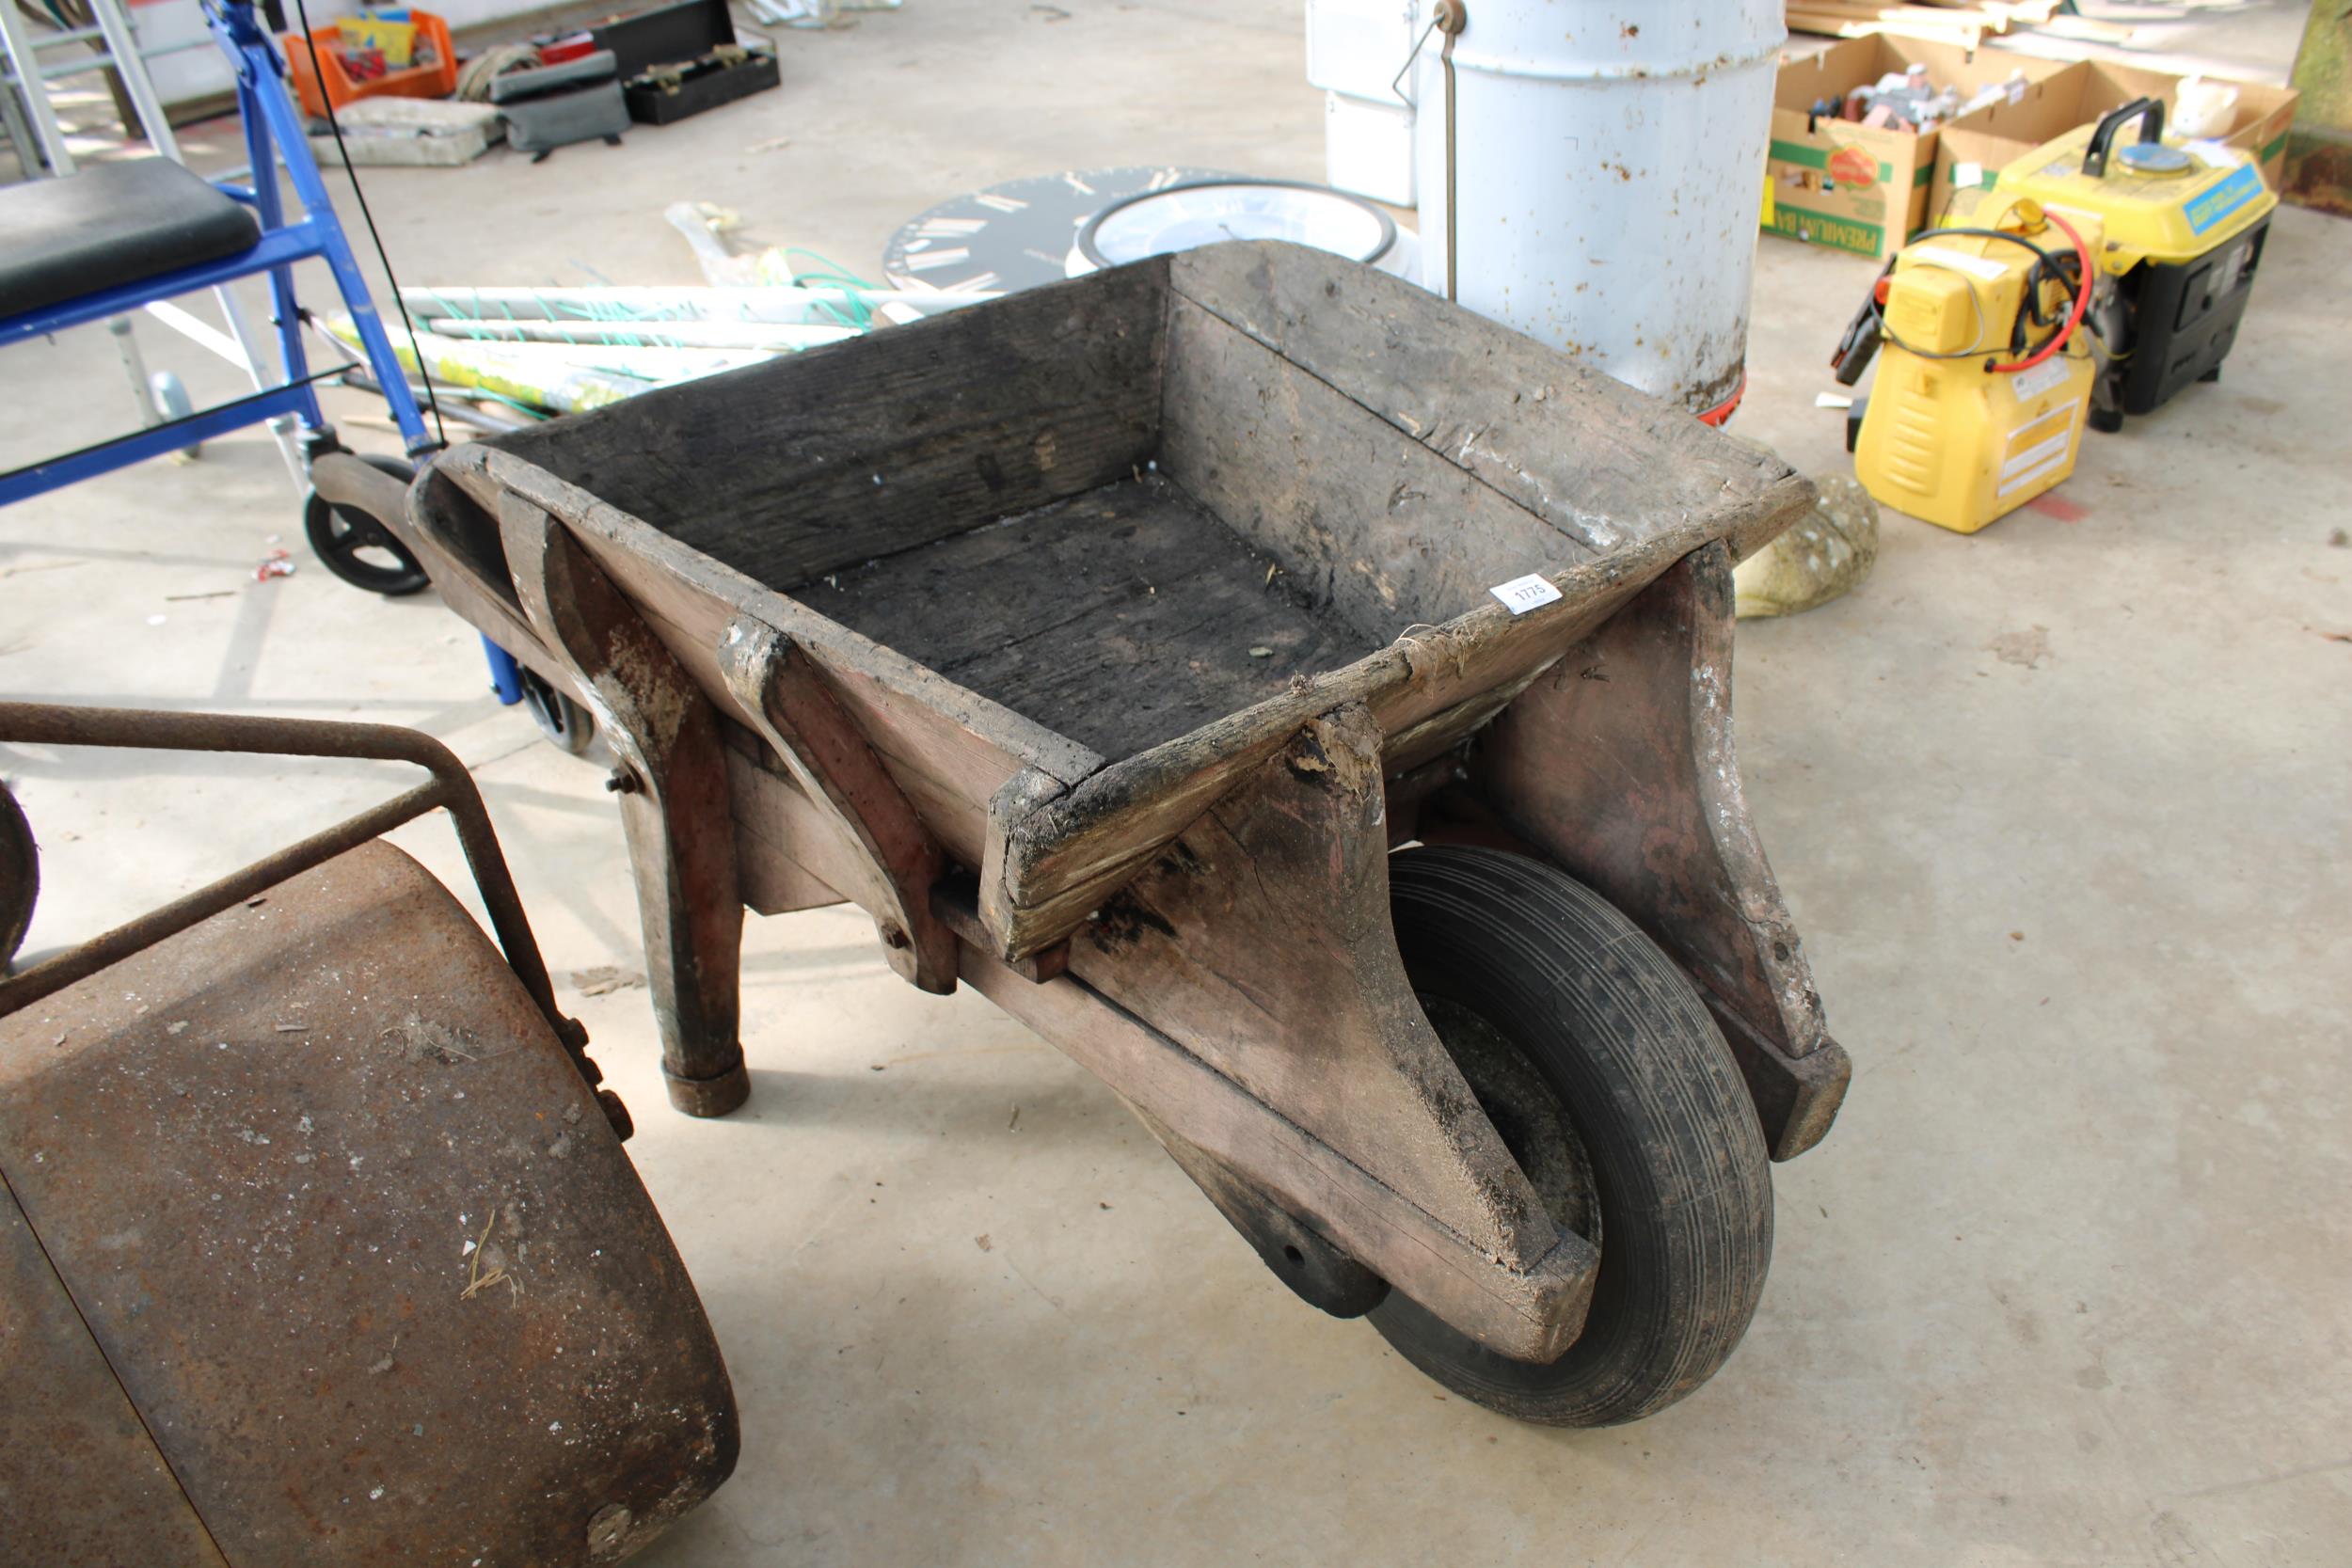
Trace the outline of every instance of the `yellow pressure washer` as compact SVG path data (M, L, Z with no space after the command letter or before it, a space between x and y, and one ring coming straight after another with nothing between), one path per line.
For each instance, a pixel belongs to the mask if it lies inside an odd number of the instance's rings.
M1838 381L1851 386L1883 344L1885 360L1862 408L1854 442L1857 478L1878 501L1956 531L1972 532L2064 481L2074 467L2097 372L2082 325L2100 278L2095 260L2105 237L2095 215L2059 216L2030 198L2013 198L1989 224L1925 230L1890 260L1832 358Z
M1870 397L1858 401L1848 428L1859 479L1880 502L1969 533L2058 484L2073 471L2083 427L2118 431L2125 414L2150 413L2192 381L2216 381L2243 317L2277 200L2252 159L2214 143L2165 144L2163 103L2141 97L2010 164L1978 211L1989 222L1922 231L1888 263L1832 357L1840 383L1853 385L1883 342L1889 353ZM2139 141L2117 147L2118 135L2137 122ZM2063 230L2071 248L2044 230Z

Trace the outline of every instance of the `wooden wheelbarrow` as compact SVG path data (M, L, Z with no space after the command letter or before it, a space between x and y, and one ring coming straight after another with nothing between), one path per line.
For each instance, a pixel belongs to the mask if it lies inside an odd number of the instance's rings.
M1409 1358L1469 1397L1526 1418L1583 1425L1646 1415L1705 1381L1745 1330L1770 1254L1769 1158L1793 1157L1823 1136L1849 1078L1743 804L1730 741L1731 564L1807 510L1814 492L1788 468L1513 333L1389 277L1297 247L1236 243L1118 269L445 453L405 495L354 464L322 462L319 487L392 525L460 614L592 711L613 748L672 1101L692 1115L723 1115L748 1092L737 1032L739 907L768 914L852 900L874 917L890 965L926 990L974 985L1111 1085L1287 1284L1335 1315L1369 1314Z

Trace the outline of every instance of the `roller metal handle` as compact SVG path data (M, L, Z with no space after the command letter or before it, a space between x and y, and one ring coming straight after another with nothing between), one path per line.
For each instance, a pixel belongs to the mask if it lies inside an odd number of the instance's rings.
M2094 129L2080 169L2086 177L2104 178L2107 157L2117 131L2136 119L2143 120L2139 141L2144 144L2161 141L2165 114L2163 101L2143 95L2102 117Z

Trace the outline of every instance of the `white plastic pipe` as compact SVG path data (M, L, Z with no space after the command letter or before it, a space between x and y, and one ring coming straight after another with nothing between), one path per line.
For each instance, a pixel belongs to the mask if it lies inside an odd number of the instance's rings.
M510 320L434 316L423 317L422 327L452 338L537 342L612 344L631 341L644 346L721 349L755 349L775 352L797 351L863 335L859 328L838 325L670 320L592 321L577 320Z
M787 286L686 287L616 286L589 288L448 286L404 286L400 296L413 312L482 319L554 320L732 321L779 324L836 325L860 303L878 311L890 307L927 316L994 297L988 293Z

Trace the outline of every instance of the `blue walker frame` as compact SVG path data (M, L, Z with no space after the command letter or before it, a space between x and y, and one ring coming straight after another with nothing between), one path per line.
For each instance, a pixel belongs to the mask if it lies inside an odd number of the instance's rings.
M235 96L248 156L251 185L215 181L217 189L253 209L263 230L259 244L246 252L135 281L0 321L0 348L135 311L150 302L198 292L266 270L284 379L278 386L0 475L0 505L41 494L241 428L292 414L303 428L305 461L340 447L320 408L300 336L302 322L294 292L294 263L313 257L325 260L352 315L371 371L413 461L427 462L439 447L430 435L337 214L286 87L284 61L256 16L254 0L205 0L206 24L236 71ZM518 669L511 655L485 636L494 691L502 705L522 700ZM275 175L280 156L304 213L289 218Z

